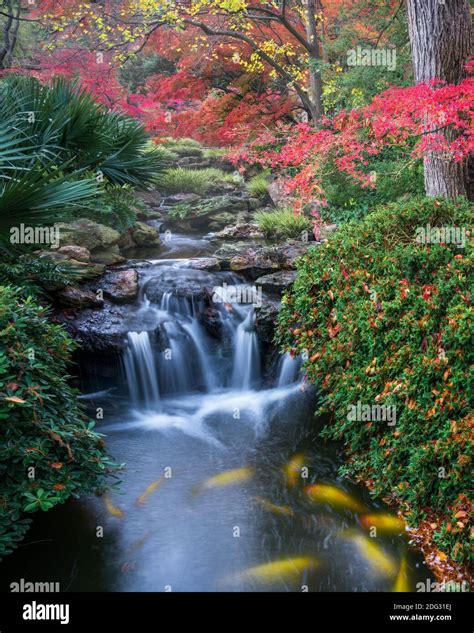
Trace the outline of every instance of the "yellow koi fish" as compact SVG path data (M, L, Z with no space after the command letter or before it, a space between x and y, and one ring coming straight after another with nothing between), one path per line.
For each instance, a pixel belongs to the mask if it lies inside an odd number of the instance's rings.
M251 581L265 584L269 584L283 580L296 580L301 577L302 572L308 569L314 569L318 564L315 558L308 557L298 557L300 558L287 559L276 561L255 566L226 578L227 582Z
M254 500L258 502L261 507L266 510L275 514L285 515L289 516L293 516L293 510L286 506L281 506L274 504L263 498L259 497L255 497Z
M153 481L145 490L140 496L137 500L137 505L144 505L145 502L147 497L163 482L164 478L165 477L162 477L157 480Z
M398 534L405 531L405 524L403 520L397 516L390 514L379 514L365 515L359 518L363 526L368 529L375 527L383 533L390 534Z
M397 566L392 557L387 554L370 538L358 533L348 533L345 538L349 539L357 548L362 557L369 563L374 574L378 576L394 576L397 572Z
M242 483L250 479L253 475L253 469L246 467L241 467L243 468L225 471L206 480L201 484L194 488L194 493L196 494L203 490L222 487Z
M345 508L357 513L365 512L365 506L347 493L340 489L334 486L322 484L307 485L304 490L311 500L320 503L326 503L337 508Z
M407 571L407 565L405 555L401 560L400 566L392 591L395 592L409 592L410 590L408 575Z
M303 467L305 459L304 455L301 453L299 453L294 455L284 467L284 471L288 487L295 487L300 480L301 482L301 468Z
M114 505L112 501L109 496L105 495L104 498L105 505L107 510L111 516L118 517L120 518L124 516L124 512L121 509Z

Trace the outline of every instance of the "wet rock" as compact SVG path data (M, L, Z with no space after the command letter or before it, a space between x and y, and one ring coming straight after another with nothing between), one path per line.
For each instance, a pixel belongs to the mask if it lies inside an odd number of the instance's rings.
M203 310L201 314L201 322L204 327L210 336L217 339L221 339L222 323L221 316L219 311L210 307Z
M96 289L102 289L104 296L113 302L120 304L134 302L138 296L138 273L136 269L131 268L129 269L114 271L108 271L97 283Z
M130 326L129 321L130 316L129 309L125 306L120 306L105 302L102 310L95 310L87 308L79 311L68 310L57 312L54 317L55 321L62 323L66 328L71 337L78 341L85 351L119 351L123 349ZM147 329L144 323L141 329Z
M77 308L101 308L103 305L103 300L98 298L96 294L90 290L73 286L68 286L56 292L55 296L56 300L62 305Z
M64 255L69 258L74 260L78 262L90 262L91 256L90 252L87 248L75 245L69 245L60 247L57 252Z
M214 257L208 257L206 258L201 258L190 261L190 268L196 270L206 270L211 272L220 271L220 264L218 259Z
M191 299L195 301L208 301L212 293L212 288L220 285L220 281L216 275L201 270L181 269L177 275L177 270L161 271L160 275L149 280L145 288L146 297L153 303L160 303L164 294L169 293L176 297Z
M266 344L271 344L273 341L278 313L280 308L280 302L275 300L265 299L260 306L255 307L255 329L261 341Z
M297 275L296 271L290 270L284 270L260 277L255 282L256 286L260 286L264 292L281 296L294 282Z
M131 230L131 236L137 246L155 246L160 245L161 241L159 235L159 233L157 229L142 222L137 222Z

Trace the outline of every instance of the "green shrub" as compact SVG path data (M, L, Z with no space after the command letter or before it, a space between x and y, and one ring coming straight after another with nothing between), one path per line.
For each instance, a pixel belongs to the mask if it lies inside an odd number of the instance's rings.
M252 177L248 182L247 187L249 191L252 196L257 198L261 198L265 197L268 193L268 184L269 186L268 178L268 174L264 172Z
M233 177L223 171L216 168L196 169L173 168L168 170L159 178L159 184L167 193L179 193L183 192L204 195L221 183L226 182L230 182L235 184Z
M325 167L327 172L323 179L323 188L328 201L328 206L323 208L322 216L325 221L341 224L353 220L363 219L367 213L381 205L406 199L411 196L422 195L424 191L423 168L421 161L408 160L400 154L399 150L388 148L380 159L370 161L365 170L375 175L375 188L363 188L350 176L342 173L333 166Z
M469 369L473 359L472 336L472 309L469 304L473 257L471 243L462 249L453 244L421 244L415 239L417 227L469 226L469 203L420 198L401 204L392 204L373 212L362 222L345 225L323 246L315 248L299 261L298 277L290 294L285 296L279 320L278 340L285 348L307 353L306 370L310 381L321 385L326 395L320 410L330 410L333 414L332 422L322 431L325 437L343 441L349 459L341 472L367 481L374 494L386 497L402 506L411 524L432 516L436 524L433 539L454 561L467 562L469 554L469 521L463 515L469 508L465 493L470 485L472 468L472 391L469 387ZM386 422L352 420L348 413L358 403L370 405L382 404L396 406L396 425L388 426Z
M74 496L102 489L107 476L115 470L115 466L105 454L102 437L93 431L94 423L88 420L77 403L76 391L68 385L67 365L73 345L63 328L48 321L44 309L30 298L24 299L13 288L0 286L0 332L3 342L0 356L0 556L11 552L25 534L32 519L32 514L39 510L46 511Z
M309 217L302 215L296 215L291 209L286 210L264 211L255 213L254 218L262 231L268 239L281 239L290 238L301 239L302 233L311 231L312 222Z

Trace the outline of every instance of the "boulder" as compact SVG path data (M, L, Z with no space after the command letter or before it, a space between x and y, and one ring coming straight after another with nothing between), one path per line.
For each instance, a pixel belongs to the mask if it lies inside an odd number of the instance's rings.
M96 249L91 253L91 257L93 261L108 266L124 262L125 258L120 254L119 246L116 244L108 248L102 249Z
M91 258L90 251L86 248L81 246L73 245L69 245L67 246L63 246L58 249L58 253L66 255L66 257L70 258L78 262L90 262Z
M142 222L136 222L136 224L132 227L131 232L131 236L135 243L139 246L143 247L154 246L158 246L161 242L158 230L157 229Z
M294 282L297 275L296 271L290 270L283 270L257 278L255 282L256 286L260 286L264 292L281 296Z
M261 341L266 344L271 344L273 341L277 318L280 308L280 302L268 299L264 299L261 306L255 306L255 329Z
M216 339L220 339L222 331L222 321L221 316L219 311L213 308L209 307L202 311L200 320L203 326L206 330L210 336Z
M95 249L106 249L118 243L120 236L119 232L111 228L88 219L79 219L74 221L57 223L56 226L59 231L59 247L74 245L86 248L91 252Z
M97 284L97 289L102 289L104 296L113 302L119 304L134 302L138 296L138 273L135 268L125 269L126 270L109 271L101 278Z
M103 300L98 298L97 295L90 290L73 286L68 286L56 292L55 296L56 300L62 305L75 308L101 308L103 305Z
M185 203L190 204L196 203L201 200L201 196L197 194L193 193L179 193L167 197L164 201L164 205L172 206Z
M207 257L191 260L189 267L194 270L206 270L211 272L215 272L220 270L220 264L218 259L214 257Z
M234 225L228 226L216 233L212 236L217 239L263 239L264 237L257 224L251 223L242 223Z

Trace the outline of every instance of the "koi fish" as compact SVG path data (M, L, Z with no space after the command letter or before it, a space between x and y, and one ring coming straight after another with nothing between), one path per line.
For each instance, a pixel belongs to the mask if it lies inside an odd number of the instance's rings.
M398 534L405 531L405 524L403 520L397 516L390 514L384 514L381 513L375 514L360 516L360 520L363 526L368 529L375 527L383 533L392 534Z
M301 557L297 558L293 558L276 561L255 566L226 578L228 582L251 581L265 584L269 584L283 580L298 579L305 570L310 569L314 569L318 563L316 559L309 557Z
M137 505L144 505L145 502L147 497L163 482L164 478L162 477L157 480L153 481L145 490L140 496L137 500Z
M394 592L409 592L410 590L407 569L407 565L405 556L403 556L401 560L400 567L395 581L392 590Z
M304 455L302 453L298 453L293 456L285 466L284 469L287 485L290 487L295 487L297 483L301 480L301 469L303 466L305 459Z
M380 576L394 576L397 572L397 567L395 562L392 557L387 554L370 538L358 533L349 533L344 537L351 541L357 548L362 557L369 563L375 575Z
M309 496L311 500L320 503L326 503L337 508L345 508L357 513L364 512L365 508L362 504L347 493L335 486L322 484L313 484L304 488L304 492Z
M193 493L197 494L199 491L215 488L222 487L239 483L245 482L253 476L253 469L246 467L242 467L242 468L226 471L209 478L195 488Z
M258 502L261 507L266 510L275 514L285 515L289 516L293 516L293 510L287 506L280 506L273 503L263 498L259 497L254 497L254 500Z
M112 501L109 496L105 495L104 500L106 508L110 515L116 517L120 518L124 516L124 512L121 509L114 505Z

